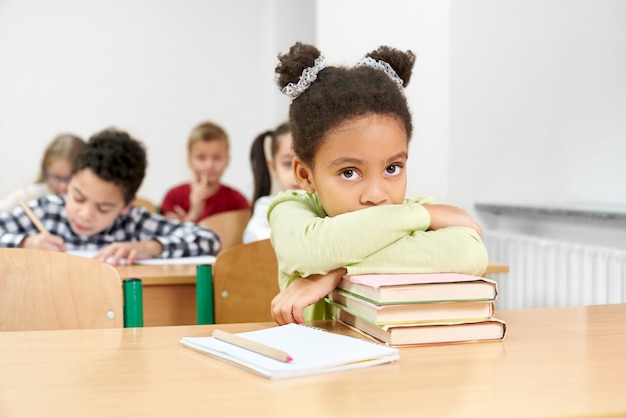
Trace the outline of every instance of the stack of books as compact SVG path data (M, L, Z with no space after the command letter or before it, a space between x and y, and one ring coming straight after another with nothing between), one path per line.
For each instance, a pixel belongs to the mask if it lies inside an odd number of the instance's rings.
M483 277L454 273L437 273L433 274L378 274L345 276L335 290L328 295L327 301L337 308L337 315L336 319L391 346L451 343L475 341L502 340L507 329L504 321L494 318L495 302L498 295L497 282Z

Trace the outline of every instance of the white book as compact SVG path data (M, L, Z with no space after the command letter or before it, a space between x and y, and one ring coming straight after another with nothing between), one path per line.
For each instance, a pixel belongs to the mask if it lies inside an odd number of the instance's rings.
M197 265L210 264L214 264L216 257L214 256L206 255L204 256L196 256L172 258L152 258L137 260L136 259L135 264L140 265L162 265L185 264L193 264ZM68 250L68 254L81 256L89 258L93 258L97 252L97 250ZM119 264L124 265L126 264L125 259L122 259Z
M333 372L366 367L394 361L399 358L399 350L371 341L333 333L317 328L304 325L288 324L266 329L234 334L247 339L286 352L292 357L291 362L280 361L212 337L182 337L181 345L269 379L279 379Z

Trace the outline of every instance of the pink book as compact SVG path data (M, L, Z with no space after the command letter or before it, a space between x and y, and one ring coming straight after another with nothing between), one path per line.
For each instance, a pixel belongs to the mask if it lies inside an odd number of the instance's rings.
M404 273L402 274L369 274L344 276L340 283L338 288L373 303L381 305L388 304L466 301L495 301L498 295L497 282L483 277L457 273Z

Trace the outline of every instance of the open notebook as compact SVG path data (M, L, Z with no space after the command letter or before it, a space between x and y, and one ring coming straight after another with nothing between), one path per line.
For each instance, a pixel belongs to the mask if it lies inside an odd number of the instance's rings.
M184 264L193 264L197 265L208 264L214 264L216 256L205 255L207 256L182 257L178 258L152 258L140 260L136 260L134 264L143 265L161 265ZM98 251L78 250L71 250L66 252L69 254L76 255L92 258ZM125 265L125 260L121 259L120 265Z
M305 325L289 324L266 329L235 334L251 340L286 352L294 359L289 362L282 362L211 337L182 337L181 342L184 346L269 379L279 379L340 371L365 367L391 362L399 358L398 350L371 341L333 333Z

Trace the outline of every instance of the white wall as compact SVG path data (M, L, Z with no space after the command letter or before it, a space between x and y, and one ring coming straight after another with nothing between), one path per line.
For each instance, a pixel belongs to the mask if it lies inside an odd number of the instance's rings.
M70 131L86 138L97 131L113 125L128 131L148 146L149 169L140 194L159 203L168 188L191 177L186 162L187 135L195 124L208 119L219 122L231 136L232 160L223 180L250 196L252 183L248 159L249 145L257 133L285 120L288 103L280 94L273 80L278 49L297 40L313 41L314 20L312 5L306 1L264 0L113 0L104 2L92 0L2 0L0 6L0 196L34 180L41 155L46 144L59 132Z
M450 194L466 205L476 201L533 205L626 207L626 15L626 3L620 0L555 0L545 1L453 0L451 10L451 88L452 94L450 116Z
M620 0L340 0L143 0L98 2L94 0L1 0L0 9L0 196L34 179L43 146L58 132L68 130L86 136L111 124L128 130L149 145L150 168L141 193L158 202L167 188L189 177L185 156L186 136L194 124L207 118L217 120L231 133L234 159L224 179L250 196L252 182L247 156L251 139L259 132L285 119L289 100L281 96L273 80L276 55L297 40L316 43L331 62L351 64L363 54L384 43L417 53L415 72L407 91L416 127L410 151L409 195L422 194L472 210L475 202L558 204L596 203L626 206L626 36L626 3Z

